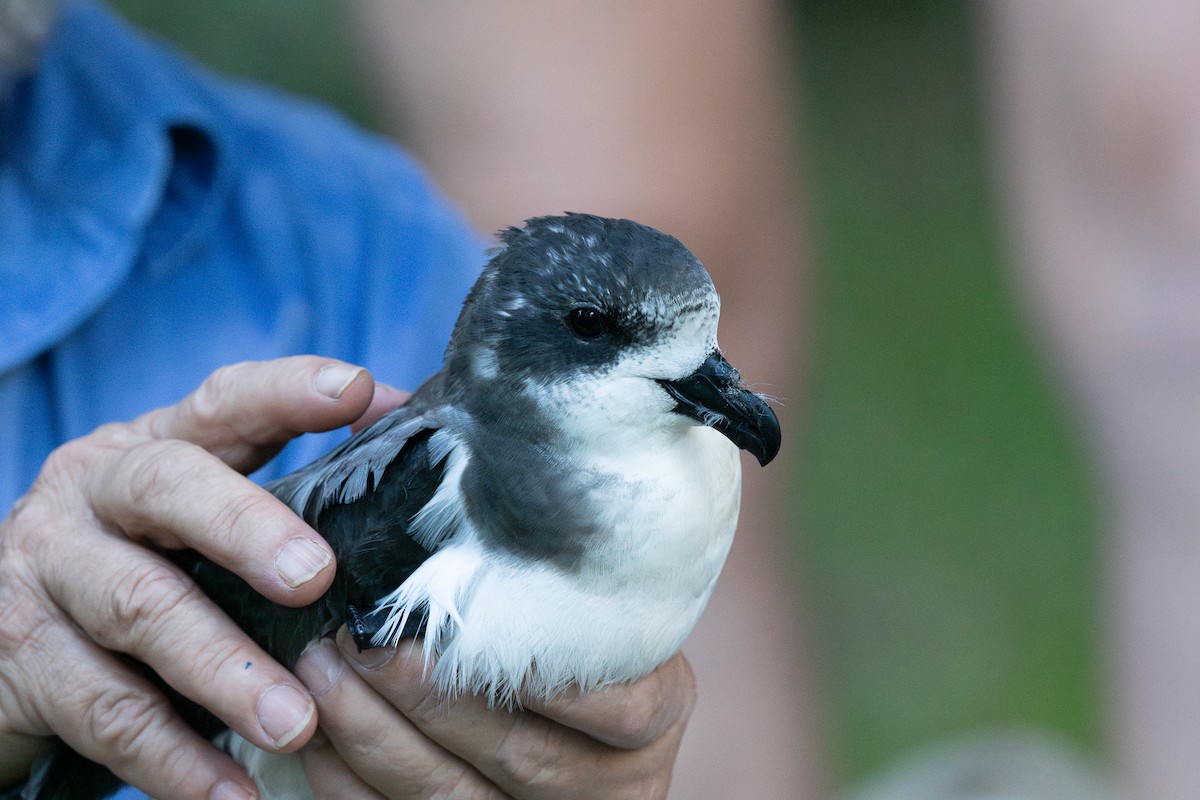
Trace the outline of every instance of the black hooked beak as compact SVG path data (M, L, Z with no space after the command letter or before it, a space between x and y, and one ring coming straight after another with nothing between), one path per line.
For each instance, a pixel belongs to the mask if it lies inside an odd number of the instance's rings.
M752 453L763 467L778 454L781 442L781 432L777 416L762 398L741 384L739 372L715 349L697 370L687 377L675 381L662 380L658 381L677 402L674 411L693 418L725 435L738 447Z

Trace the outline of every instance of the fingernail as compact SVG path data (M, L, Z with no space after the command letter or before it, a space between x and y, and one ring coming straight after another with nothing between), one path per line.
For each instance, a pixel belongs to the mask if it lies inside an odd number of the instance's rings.
M255 800L257 795L249 791L244 787L232 781L224 780L215 785L209 794L209 800Z
M290 541L282 547L276 557L274 564L280 577L292 588L298 588L312 579L332 562L332 557L328 550L310 539L298 538Z
M305 684L315 697L321 697L328 693L339 681L347 664L334 644L327 639L322 638L307 648L297 662L295 673Z
M316 389L322 394L332 399L338 399L353 381L365 370L361 367L356 367L344 364L334 364L322 368L318 373L315 380Z
M337 634L338 644L342 652L346 654L359 666L368 671L378 670L387 664L393 657L396 651L396 647L388 647L370 648L360 652L357 645L345 626Z
M315 709L311 699L297 689L287 684L278 684L262 695L258 704L257 712L260 725L277 748L283 748L292 741L306 728L314 713Z

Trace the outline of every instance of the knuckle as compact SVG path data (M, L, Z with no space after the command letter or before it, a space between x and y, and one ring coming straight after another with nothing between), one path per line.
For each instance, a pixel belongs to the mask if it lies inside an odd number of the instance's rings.
M101 427L87 437L67 441L51 451L43 463L41 478L52 477L61 474L71 475L90 466L95 456L95 447L104 445L110 437L107 430Z
M250 361L220 367L208 376L194 392L187 396L183 402L186 411L199 423L208 426L226 423L226 414Z
M181 747L171 747L163 754L159 763L161 774L168 776L179 776L180 781L195 774L195 767L194 754L189 748Z
M60 445L51 451L43 462L39 476L39 482L44 482L63 474L74 474L82 467L91 462L91 451L85 439L78 439L69 441Z
M86 436L79 439L73 440L75 444L84 445L85 449L98 447L109 448L123 448L144 440L144 435L137 433L129 423L115 422L99 426Z
M138 757L145 748L145 744L151 740L160 708L156 696L132 687L121 686L106 688L93 697L84 707L81 730L99 752L105 753L108 763L128 763Z
M351 731L343 731L337 743L336 749L350 764L368 763L381 752L386 752L391 749L390 732L383 726L376 724L359 724Z
M51 732L43 712L46 701L63 693L63 682L70 679L70 673L63 675L55 639L63 631L64 621L55 618L27 594L13 591L5 575L5 583L0 584L0 607L5 610L0 625L0 721L11 730L19 728L32 735L45 735Z
M562 743L549 726L517 725L507 732L498 745L495 755L500 768L509 778L513 784L528 787L547 782L562 762Z
M36 486L16 500L5 519L0 524L0 563L9 566L22 554L35 553L44 542L47 532L52 529L58 527L52 511L54 504L40 487Z
M653 743L675 728L682 728L690 717L697 700L697 689L695 677L690 665L681 654L674 659L631 686L629 691L621 694L618 706L614 709L610 731L613 744L624 749L640 749Z
M55 620L47 609L33 600L31 594L25 587L25 582L6 571L0 575L0 608L6 609L0 623L0 656L13 657L25 649L39 650L48 625L54 624Z
M249 491L236 493L215 510L206 529L218 539L231 545L235 542L247 538L256 532L262 532L266 526L263 521L276 507L274 499L263 490L253 489Z
M38 624L37 620L28 621L21 619L20 615L15 616L10 613L6 613L6 619L0 626L0 658L8 659L14 657L25 645ZM15 604L11 595L11 591L6 587L0 587L0 601L6 609L13 609Z
M431 682L423 681L415 686L415 691L420 693L417 697L412 697L410 693L390 694L390 698L408 719L419 727L424 729L432 727L445 718L450 712L450 703Z
M71 487L83 487L94 473L96 461L101 451L97 445L103 446L98 439L85 438L67 442L52 450L43 462L37 477L26 497L30 498L29 506L35 506L33 498L46 499Z
M74 481L95 471L98 460L115 451L126 449L143 440L125 423L108 423L97 428L85 436L67 441L52 450L43 463L39 483L61 478L65 478Z
M219 686L220 674L225 666L231 664L242 664L256 660L256 656L248 651L245 643L235 640L219 639L208 644L201 650L193 652L193 659L187 666L188 684L199 687L207 687L211 690L217 690ZM266 680L269 678L265 675L261 679Z
M656 691L650 696L640 693L634 693L624 699L614 714L611 729L613 739L626 749L637 749L654 741L663 732L660 711L663 701L661 690L656 683Z
M43 518L43 512L36 503L24 504L24 498L17 503L25 507L13 509L13 516L0 525L0 610L0 657L16 658L20 654L40 654L49 650L45 641L53 627L64 625L64 620L56 613L54 603L46 596L44 587L37 574L36 560L39 556L37 549L44 539L47 526L54 521Z
M179 440L145 441L126 450L122 457L116 475L124 486L131 507L138 508L152 505L156 506L177 495L185 478L186 470L173 470L172 466L193 453L194 446Z
M169 564L156 562L138 564L133 571L123 574L109 589L110 612L96 636L105 643L135 655L143 651L154 637L154 630L169 626L169 621L176 611L198 597L199 590L185 575Z

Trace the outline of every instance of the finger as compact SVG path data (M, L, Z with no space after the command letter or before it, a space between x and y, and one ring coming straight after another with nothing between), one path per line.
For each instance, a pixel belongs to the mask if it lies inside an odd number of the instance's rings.
M504 792L528 800L552 800L570 792L580 797L612 797L622 793L642 797L661 797L670 774L669 765L679 745L676 736L665 737L640 750L618 750L533 712L489 707L486 698L473 695L444 698L424 678L423 656L418 648L401 645L381 667L371 662L386 651L368 651L360 655L344 629L339 632L339 642L358 675L397 708L423 734L470 764Z
M505 796L469 765L432 741L350 669L346 665L336 646L327 640L321 640L309 649L297 663L297 673L310 687L318 705L322 728L348 766L370 785L388 797L415 797L442 796L460 798L501 798Z
M224 367L211 374L198 389L176 405L153 411L135 420L133 429L158 439L183 439L205 448L239 471L248 472L262 465L287 442L301 433L329 430L354 422L366 410L373 396L373 379L364 369L338 361L311 356L298 356L263 362L246 362Z
M364 415L350 425L352 432L356 432L372 424L390 411L403 404L411 395L407 392L376 381L374 395L370 404Z
M300 751L306 776L315 800L320 800L324 798L354 800L378 800L383 797L358 777L340 756L327 737L319 733Z
M66 624L42 626L21 656L24 664L33 666L25 676L35 688L33 700L45 725L79 753L110 768L118 777L157 797L205 800L210 797L251 798L257 791L245 771L186 725L172 710L164 697L140 676L133 673L110 654L80 636Z
M685 725L696 703L696 680L689 663L681 652L649 674L631 684L611 687L588 693L572 689L549 701L533 699L526 703L527 707L555 721L584 733L596 740L622 749L632 749L645 746L667 735L673 729Z
M150 666L171 687L208 709L244 737L261 748L279 751L296 750L316 729L315 706L303 685L240 630L185 574L164 559L116 536L91 538L81 546L63 549L43 572L42 582L52 599L98 646L125 653ZM96 581L73 580L79 574L95 574Z
M132 537L166 548L190 547L243 578L260 593L281 604L297 606L314 602L334 579L334 555L325 541L276 498L198 446L182 441L145 440L134 445L105 448L84 474L83 494L97 516Z

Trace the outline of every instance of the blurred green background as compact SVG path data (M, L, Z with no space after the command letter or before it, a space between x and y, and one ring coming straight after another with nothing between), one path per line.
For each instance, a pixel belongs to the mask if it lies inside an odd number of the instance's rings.
M985 726L1028 725L1057 730L1088 749L1098 744L1096 641L1096 506L1066 409L1019 312L990 167L976 33L968 6L960 2L798 0L792 4L797 62L814 269L808 286L815 315L804 398L793 406L806 414L804 443L791 449L795 560L814 634L809 643L826 716L832 775L840 785L858 781L920 744ZM172 40L212 67L324 99L367 126L378 127L355 56L358 48L340 5L330 0L183 2L117 0L116 7L135 22Z

